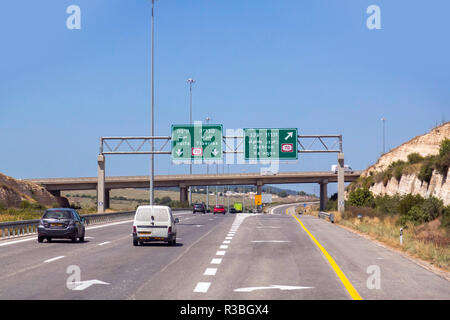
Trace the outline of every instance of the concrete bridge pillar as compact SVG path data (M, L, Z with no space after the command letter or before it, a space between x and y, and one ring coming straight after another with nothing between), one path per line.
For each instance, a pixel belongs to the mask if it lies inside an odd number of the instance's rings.
M324 211L326 207L328 201L328 197L327 188L328 180L323 180L320 184L320 211Z
M344 153L339 153L338 156L338 211L342 214L344 214L345 208L344 191L345 193L344 174Z
M104 206L105 210L108 209L110 209L110 191L111 191L110 189L106 189L105 192L105 197Z
M105 210L105 159L104 155L100 154L97 159L98 165L98 172L97 193L97 212L102 214Z
M180 202L184 202L188 201L188 187L186 185L182 184L181 184L179 188L180 188Z

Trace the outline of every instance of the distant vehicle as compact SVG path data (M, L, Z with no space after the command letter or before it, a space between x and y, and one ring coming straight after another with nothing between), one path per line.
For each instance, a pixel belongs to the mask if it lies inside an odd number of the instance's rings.
M47 209L41 219L38 226L38 242L42 243L45 238L49 242L54 238L61 238L70 239L75 243L78 237L80 242L84 242L85 232L85 218L80 217L76 210L68 208L55 208L51 209Z
M240 202L235 202L232 209L234 209L236 213L242 213L243 211L243 204Z
M213 210L213 212L214 214L219 213L221 213L226 214L226 210L224 206L225 205L216 205Z
M173 217L170 207L166 206L152 206L147 205L143 206L139 206L136 211L133 224L133 246L141 245L145 242L156 241L161 241L166 242L170 245L176 244L176 232L177 234L176 224L179 223L179 219Z
M348 165L344 165L344 172L353 173L353 169ZM336 165L332 165L331 167L331 171L335 173L336 175L338 172L338 166Z
M201 212L205 214L207 211L206 206L202 203L196 203L194 204L193 205L193 210L192 208L194 215L197 212Z

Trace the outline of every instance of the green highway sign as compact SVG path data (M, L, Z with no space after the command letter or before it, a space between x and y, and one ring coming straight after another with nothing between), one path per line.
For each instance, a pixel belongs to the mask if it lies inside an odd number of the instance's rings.
M171 152L173 161L200 160L222 160L222 149L223 129L222 125L198 124L194 125L172 125L172 131L171 136L172 144L172 148Z
M297 137L297 129L291 128L280 128L276 129L262 128L250 128L244 129L244 156L245 160L298 160Z

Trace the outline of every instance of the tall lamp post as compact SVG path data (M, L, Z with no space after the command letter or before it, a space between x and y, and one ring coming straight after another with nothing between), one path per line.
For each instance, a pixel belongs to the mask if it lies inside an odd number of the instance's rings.
M209 210L209 187L207 184L206 189L206 202L207 210ZM205 120L208 125L210 123L208 122L212 119L210 117L206 117ZM207 167L207 175L209 175L209 166L208 162L206 163Z
M382 154L385 154L385 124L386 120L383 116L381 119L383 126L383 150Z
M151 136L154 137L154 6L155 0L152 0L151 23ZM154 201L154 153L153 155L154 149L154 140L152 139L150 140L151 146L151 150L152 152L150 156L151 163L150 184L150 205L153 205Z
M196 82L194 79L190 78L186 80L189 84L190 88L190 125L192 125L192 85ZM191 206L192 202L192 188L193 187L189 186L189 203ZM191 158L190 169L190 175L192 175L192 160Z

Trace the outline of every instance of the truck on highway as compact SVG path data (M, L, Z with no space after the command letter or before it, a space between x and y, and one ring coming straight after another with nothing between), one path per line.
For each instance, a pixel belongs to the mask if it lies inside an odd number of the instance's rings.
M348 165L344 165L344 172L347 173L353 173L353 169ZM331 171L335 173L336 175L338 172L338 165L332 165L331 167Z
M242 213L243 211L243 204L240 202L235 202L233 206L233 207L230 212L237 213Z

